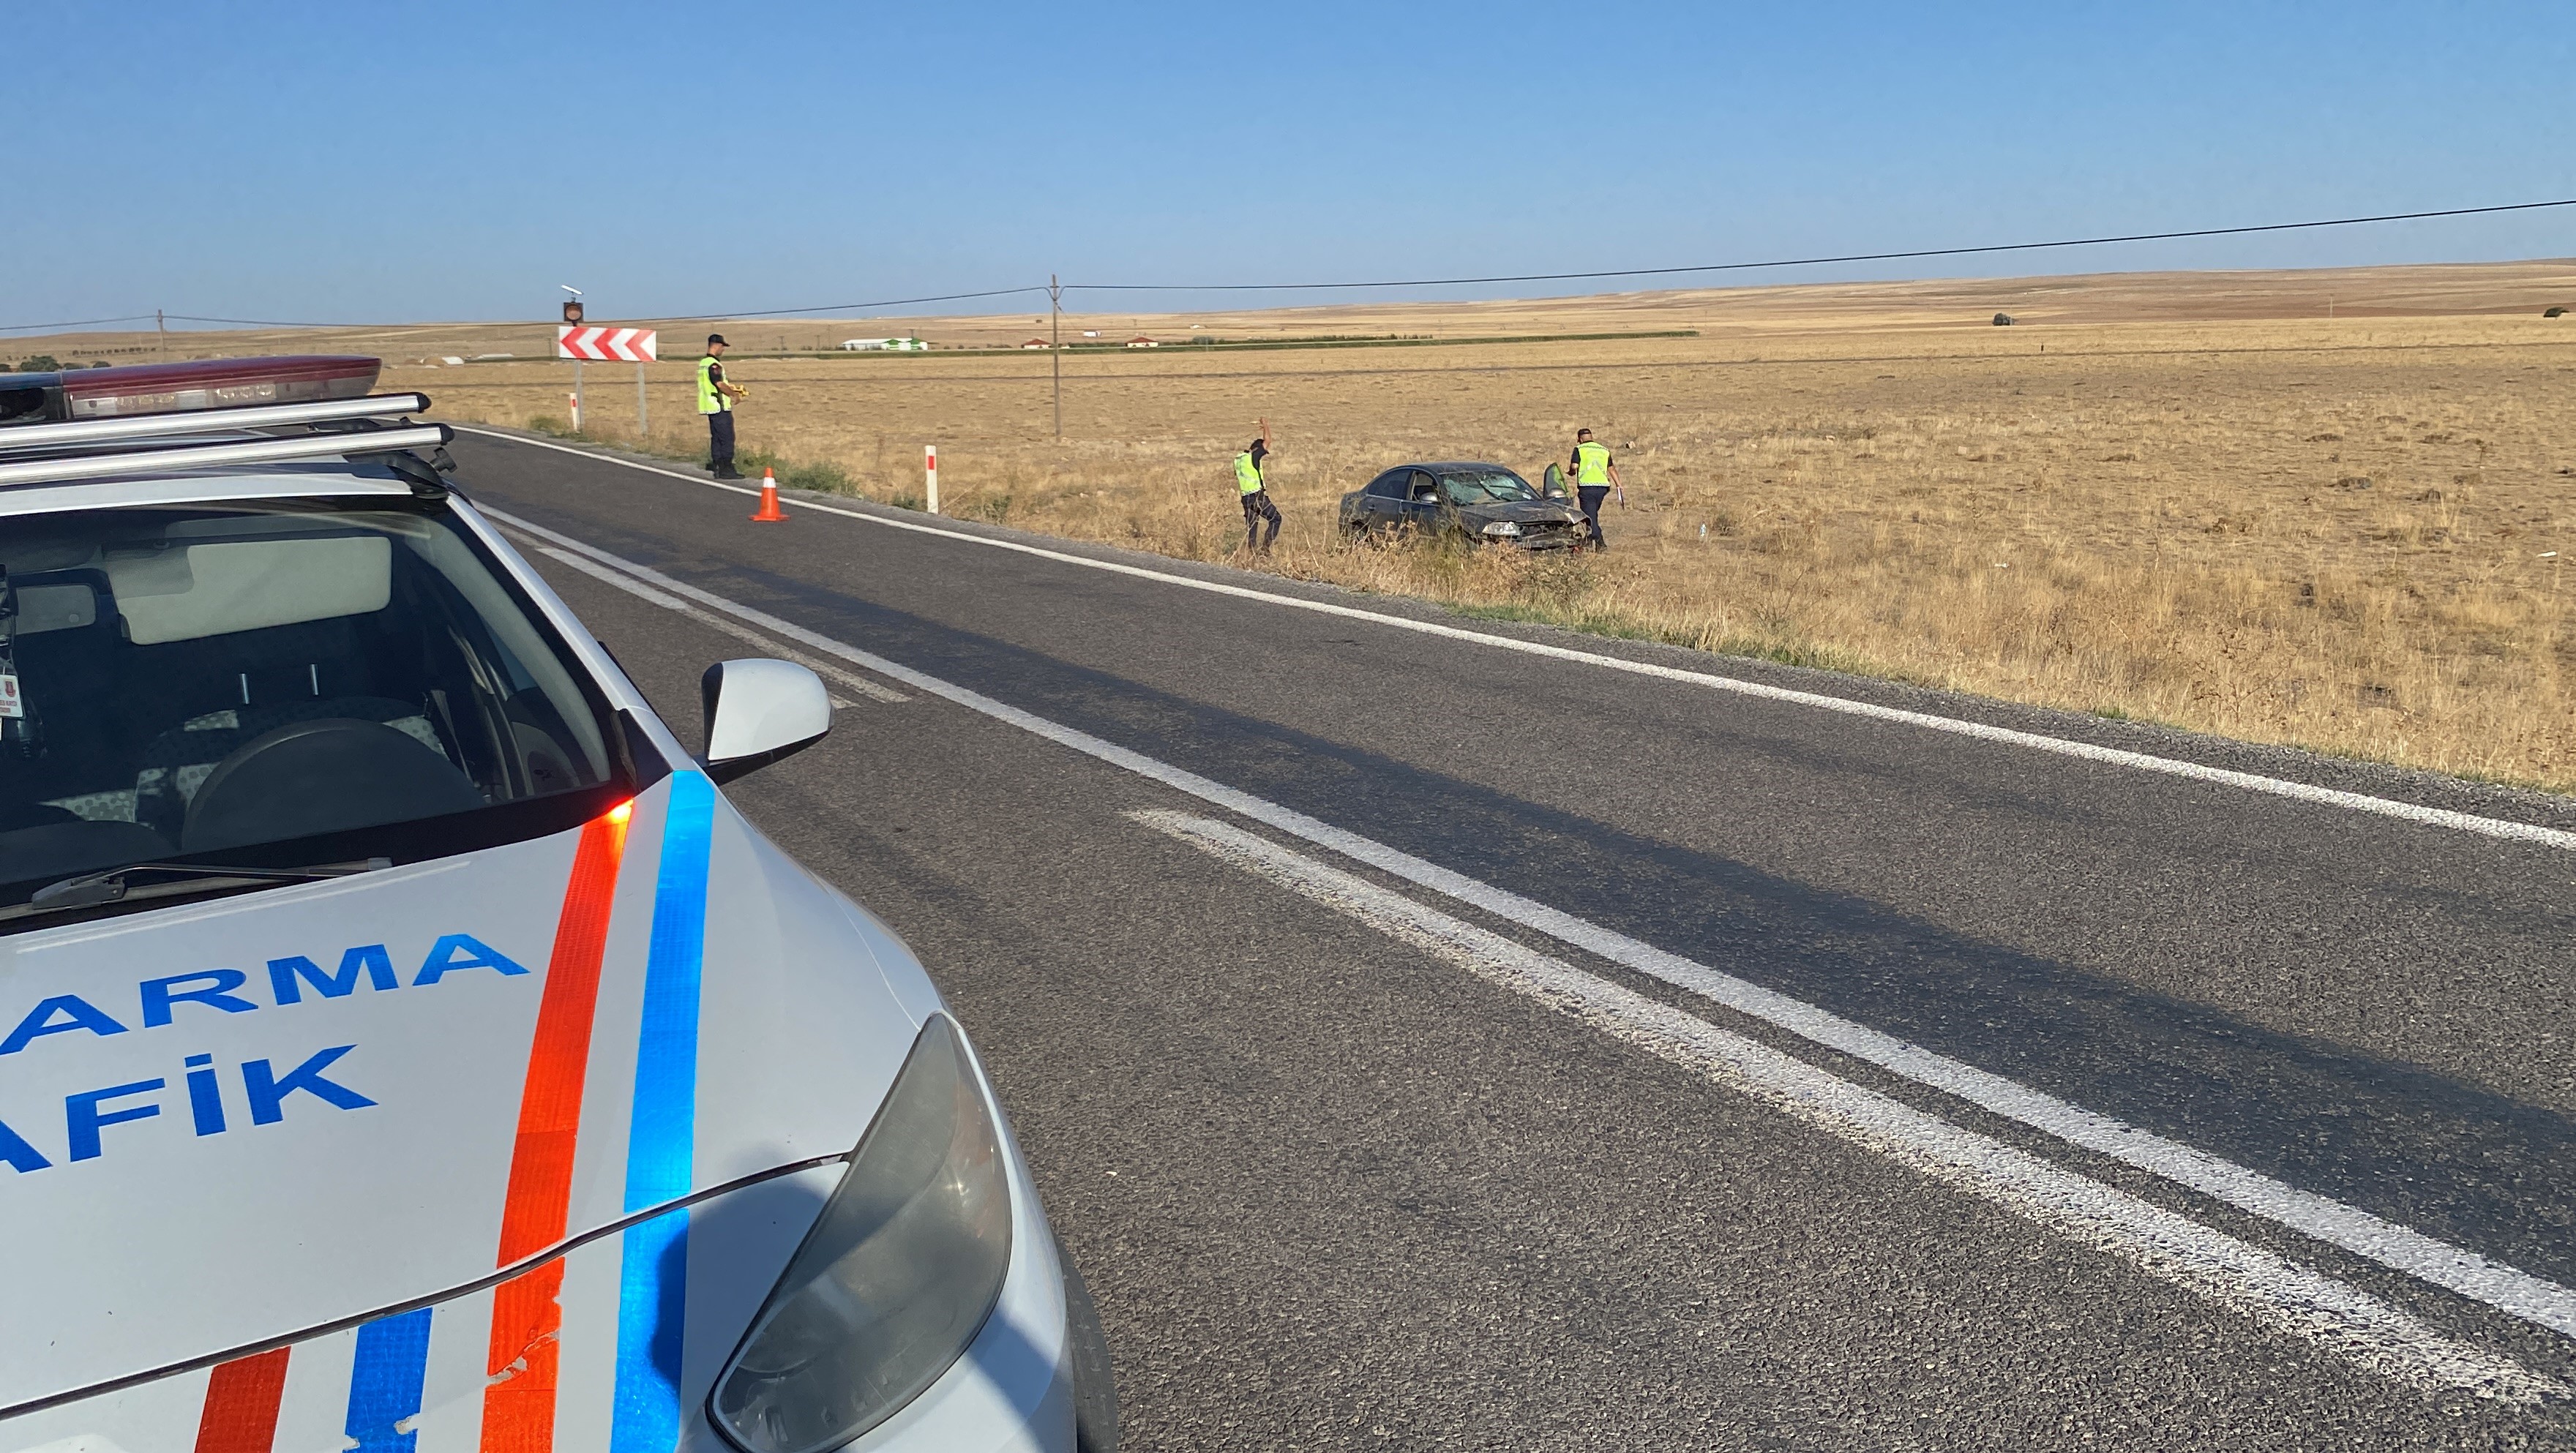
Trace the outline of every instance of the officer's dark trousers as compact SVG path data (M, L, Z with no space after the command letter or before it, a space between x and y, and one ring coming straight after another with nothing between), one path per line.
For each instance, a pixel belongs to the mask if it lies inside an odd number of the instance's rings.
M710 431L710 467L717 473L733 472L735 449L735 416L730 410L720 410L706 415Z
M1608 486L1579 486L1577 492L1580 508L1589 528L1592 540L1596 547L1606 548L1606 539L1602 532L1599 517L1601 506L1610 492Z
M1259 549L1267 551L1275 540L1281 525L1281 515L1266 494L1266 490L1259 490L1242 495L1242 505L1247 527L1246 550L1256 547L1256 537L1261 531L1261 521L1267 521L1267 535L1257 541Z

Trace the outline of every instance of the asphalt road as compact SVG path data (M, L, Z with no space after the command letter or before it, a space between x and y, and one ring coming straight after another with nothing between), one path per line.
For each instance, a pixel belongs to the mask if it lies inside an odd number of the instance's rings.
M727 789L768 833L904 934L974 1034L1108 1326L1133 1448L2576 1447L2576 999L2576 853L1478 645L991 547L991 538L1425 620L1425 609L969 525L951 539L790 504L790 524L752 525L740 494L533 445L468 437L453 448L478 503L947 685L945 692L863 668L825 744ZM1459 625L2564 828L2565 806L2338 763L1633 645L1464 621ZM682 613L522 544L685 737L707 662L763 652L718 605ZM1886 1056L1800 1024L1877 1029L1944 1065L2189 1146L2224 1172L2164 1175ZM2346 1213L2435 1239L2462 1273L2314 1231ZM1783 996L1781 1011L1675 985L1693 969ZM1434 891L1411 860L1474 879L1471 893ZM1582 932L1547 927L1503 894L1573 915ZM1177 773L1249 795L1250 817ZM2207 1193L2229 1174L2282 1194ZM1293 813L1367 842L1322 842Z

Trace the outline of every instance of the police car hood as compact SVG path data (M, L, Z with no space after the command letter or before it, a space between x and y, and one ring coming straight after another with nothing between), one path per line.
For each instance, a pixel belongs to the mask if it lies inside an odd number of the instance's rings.
M390 1309L460 1294L678 1201L852 1149L935 1001L906 951L871 919L810 878L738 818L702 775L682 772L602 820L538 840L362 875L17 935L0 948L0 1243L11 1248L6 1315L0 1317L0 1410L347 1326Z

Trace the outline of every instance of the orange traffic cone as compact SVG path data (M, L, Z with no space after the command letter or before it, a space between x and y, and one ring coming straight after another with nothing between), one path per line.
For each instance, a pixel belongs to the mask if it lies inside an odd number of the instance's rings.
M759 510L749 518L755 522L783 522L789 518L780 510L773 468L765 468L761 489Z

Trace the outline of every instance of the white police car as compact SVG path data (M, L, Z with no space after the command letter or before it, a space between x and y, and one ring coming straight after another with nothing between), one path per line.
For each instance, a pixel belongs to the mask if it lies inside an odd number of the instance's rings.
M406 423L424 397L372 398L374 359L271 359L0 377L0 1289L0 1450L672 1450L1107 1448L1116 1422L1098 1330L973 1054L918 963L884 926L783 856L726 803L717 785L820 739L830 703L811 672L781 661L726 661L707 676L708 753L694 758L545 584L442 477L444 428Z

